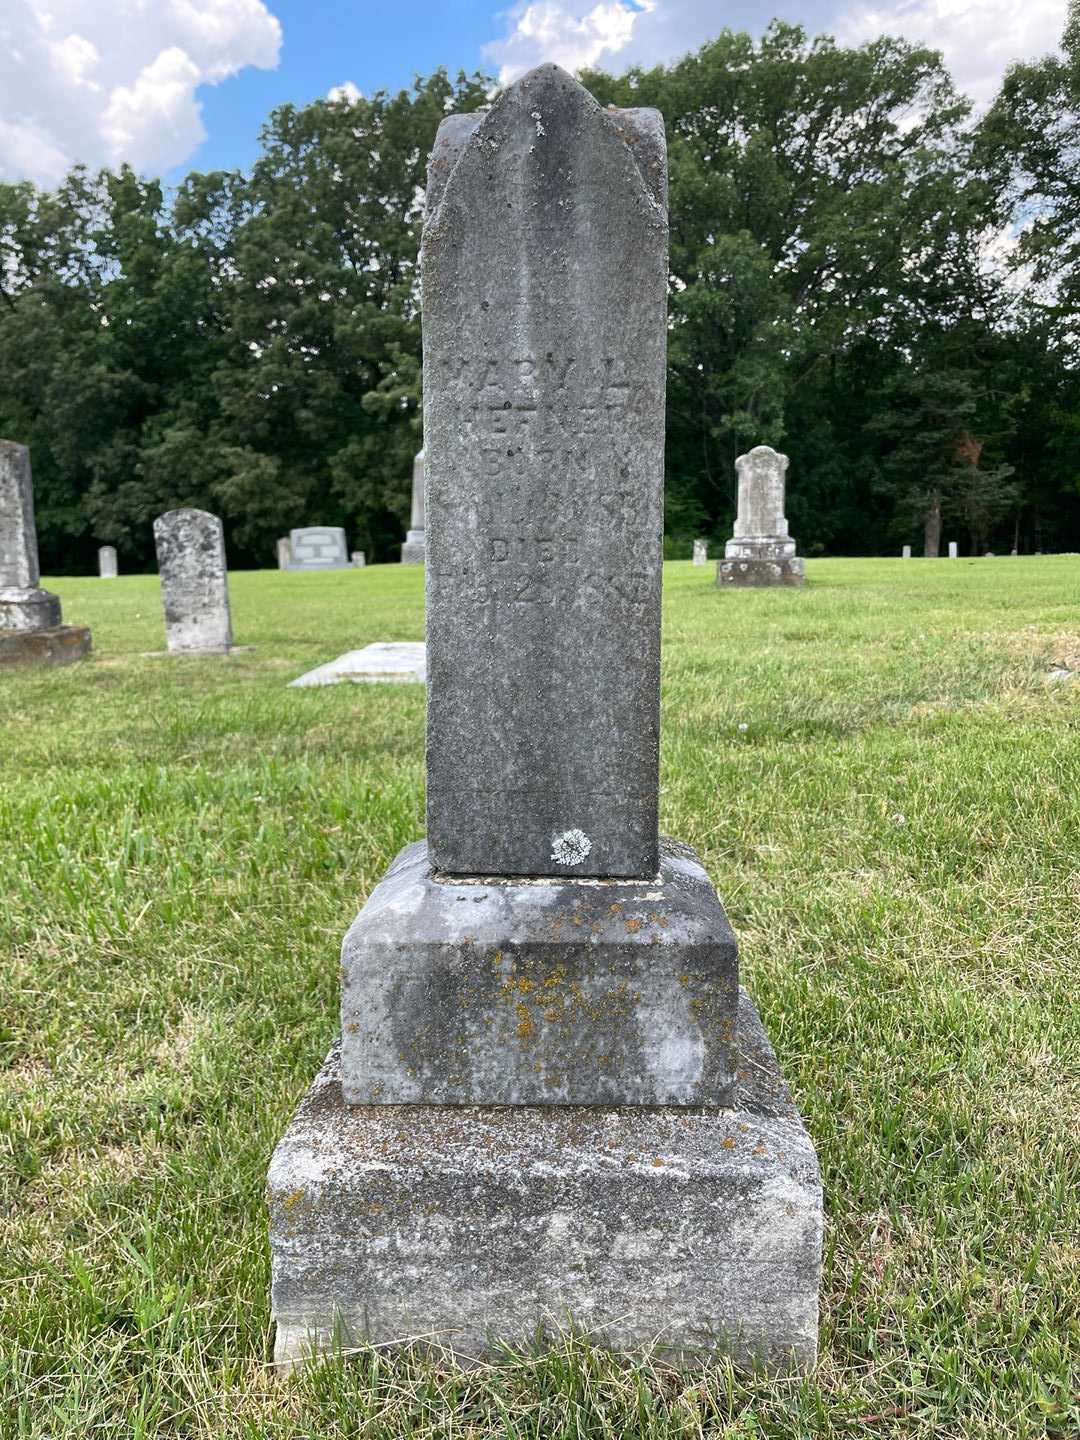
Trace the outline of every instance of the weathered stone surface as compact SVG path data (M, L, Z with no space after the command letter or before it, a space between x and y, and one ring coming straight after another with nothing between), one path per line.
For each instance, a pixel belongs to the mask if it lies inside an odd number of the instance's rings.
M0 590L17 589L37 589L40 580L29 450L24 446L0 439Z
M118 561L116 547L104 546L98 549L99 571L100 578L118 578Z
M692 562L694 566L703 566L707 563L708 555L708 545L706 540L700 539L696 539L693 543L693 549Z
M725 558L718 564L717 584L737 586L802 585L805 579L805 564L795 553L795 542L790 536L784 510L785 485L788 457L767 446L758 446L736 460L738 477L737 510L733 538L725 545Z
M342 952L342 1072L345 1100L353 1104L721 1105L730 1102L737 993L736 942L713 886L691 848L666 839L662 844L660 872L651 881L539 879L467 881L434 875L424 841L402 850L346 935Z
M952 540L948 545L948 559L954 559L958 558L958 543Z
M353 568L362 568L366 566L366 555L364 551L352 551L350 557Z
M0 627L0 665L23 664L64 665L83 658L91 651L91 632L89 627L58 625L45 628L18 630L6 630Z
M279 570L289 570L291 561L291 540L289 536L279 538L276 542L275 549L277 566Z
M572 1323L588 1328L594 1341L625 1352L657 1342L684 1364L699 1364L718 1351L783 1370L810 1367L816 1355L823 1198L816 1158L750 1000L740 1006L740 1070L731 1110L699 1110L586 1107L350 1107L343 1103L336 1046L273 1156L269 1179L277 1363L286 1367L334 1343L401 1343L414 1336L450 1349L465 1364L485 1354L493 1340L531 1344L537 1330Z
M426 648L423 642L376 642L361 649L344 654L336 659L306 673L290 683L291 687L301 688L322 686L349 681L359 683L389 682L393 683L424 682L426 678Z
M154 521L154 535L160 576L168 652L175 653L202 651L220 652L228 650L233 644L225 551L222 523L218 517L197 509L185 508L165 513Z
M906 560L912 558L912 548L910 544L902 546L902 558Z
M348 551L344 529L337 527L307 527L291 530L290 535L291 556L288 568L292 570L315 570L348 567Z
M657 872L658 705L667 263L666 175L663 124L657 111L604 111L571 76L548 64L508 87L484 115L443 122L432 160L423 247L428 660L428 836L438 868L454 873L652 877ZM559 850L556 837L577 830L586 838L580 847Z
M424 451L422 449L415 457L413 466L410 525L402 551L402 564L424 564L426 556Z
M40 587L40 579L29 450L24 446L0 440L0 632L30 633L57 629L61 624L61 605L58 597ZM40 658L52 648L45 642L35 645L22 645L11 639L6 648L8 660Z

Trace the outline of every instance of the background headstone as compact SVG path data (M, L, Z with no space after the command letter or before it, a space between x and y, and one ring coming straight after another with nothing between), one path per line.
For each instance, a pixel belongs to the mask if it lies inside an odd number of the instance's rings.
M347 567L349 563L345 531L338 527L308 527L291 530L290 535L291 556L288 568L292 570L315 570Z
M948 547L948 559L954 559L958 558L958 542L950 541Z
M403 546L401 559L403 564L424 564L426 557L425 486L425 453L422 449L414 458L412 482L410 527L407 532L406 540Z
M707 541L703 539L695 539L693 543L693 549L692 562L694 566L703 566L707 563L708 555L708 548Z
M278 539L275 546L277 566L279 570L286 570L290 568L291 558L291 542L290 537L286 536Z
M364 551L353 551L351 554L351 563L354 568L361 568L366 566L366 555Z
M184 508L168 512L153 522L165 620L167 649L172 653L225 652L233 646L223 528L220 518L198 509Z
M912 548L910 544L902 546L902 558L906 560L912 558Z
M99 571L100 578L118 578L118 563L116 547L111 546L103 546L98 549Z
M788 523L784 513L786 472L789 464L788 457L762 444L736 460L738 477L737 508L733 537L725 546L725 557L718 564L717 584L741 587L754 587L778 585L798 586L805 582L805 563L795 553L795 542L788 534Z
M91 637L87 627L62 626L60 598L41 588L29 450L24 446L0 439L0 664L17 662L62 663L83 657L90 649Z

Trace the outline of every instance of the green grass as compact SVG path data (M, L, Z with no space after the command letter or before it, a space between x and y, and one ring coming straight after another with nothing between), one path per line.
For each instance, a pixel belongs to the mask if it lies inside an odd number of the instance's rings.
M515 1355L465 1377L418 1357L371 1353L281 1382L269 1367L268 1258L262 1190L269 1155L336 1031L338 943L395 850L422 832L423 696L420 687L285 688L300 671L371 640L422 638L421 572L404 566L308 575L238 574L231 577L236 638L256 648L221 660L145 658L164 641L155 577L55 581L68 620L93 626L94 658L64 671L0 671L3 717L0 816L0 1437L541 1437L1074 1436L1080 1426L1080 683L1047 683L1053 657L1080 665L1080 559L1051 557L960 562L814 561L805 592L718 592L707 569L671 563L665 577L663 828L699 846L741 940L744 972L822 1157L828 1214L820 1369L804 1383L733 1375L723 1363L680 1377L655 1360L629 1365L569 1338L544 1357Z

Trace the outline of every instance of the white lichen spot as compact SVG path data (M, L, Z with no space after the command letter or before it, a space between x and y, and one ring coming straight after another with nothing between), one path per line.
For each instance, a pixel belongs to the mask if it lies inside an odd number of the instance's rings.
M552 861L558 864L573 867L583 862L589 855L592 847L590 839L581 829L573 828L553 837L551 857Z
M536 133L538 137L542 137L546 134L542 121L542 113L539 110L531 112L531 118L535 121L536 127Z

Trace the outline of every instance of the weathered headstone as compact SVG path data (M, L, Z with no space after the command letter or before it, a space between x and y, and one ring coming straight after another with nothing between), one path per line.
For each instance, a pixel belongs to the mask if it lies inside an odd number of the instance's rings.
M292 550L290 536L278 538L275 547L277 566L279 570L286 570L290 569Z
M912 548L910 544L902 546L902 558L906 560L912 558Z
M111 546L103 546L98 549L99 573L99 578L118 578L118 564L116 547Z
M762 444L737 458L736 467L738 475L737 510L733 538L726 543L724 559L718 563L717 584L740 587L797 586L805 582L805 562L795 554L795 542L789 535L785 512L785 480L789 458Z
M60 598L41 588L29 450L24 446L0 439L0 664L22 662L60 664L81 658L91 649L91 632L85 627L62 625Z
M154 520L154 533L165 621L167 650L171 653L226 652L233 646L223 528L220 518L199 509L184 508L170 511Z
M366 566L366 555L364 551L353 551L351 554L351 563L354 568L362 568Z
M708 555L708 545L706 540L702 539L694 539L693 546L692 562L694 566L703 566L707 563Z
M345 531L339 527L308 527L291 530L290 535L291 554L288 569L293 570L317 570L347 567L349 562Z
M488 112L442 122L431 162L422 255L428 528L428 837L398 854L342 945L342 1037L275 1153L269 1179L276 1360L286 1366L327 1345L435 1334L450 1351L472 1357L495 1341L531 1341L539 1325L582 1319L598 1342L628 1349L661 1341L690 1364L722 1346L740 1359L802 1367L815 1356L822 1217L819 1166L749 999L738 1000L736 945L716 893L692 849L657 836L660 572L667 266L666 163L663 123L655 110L602 110L572 77L546 65L506 88Z
M426 557L425 486L425 453L422 449L414 458L412 483L410 527L407 532L401 558L403 564L424 564Z
M948 545L948 559L954 559L958 558L958 543L954 541L950 541Z

